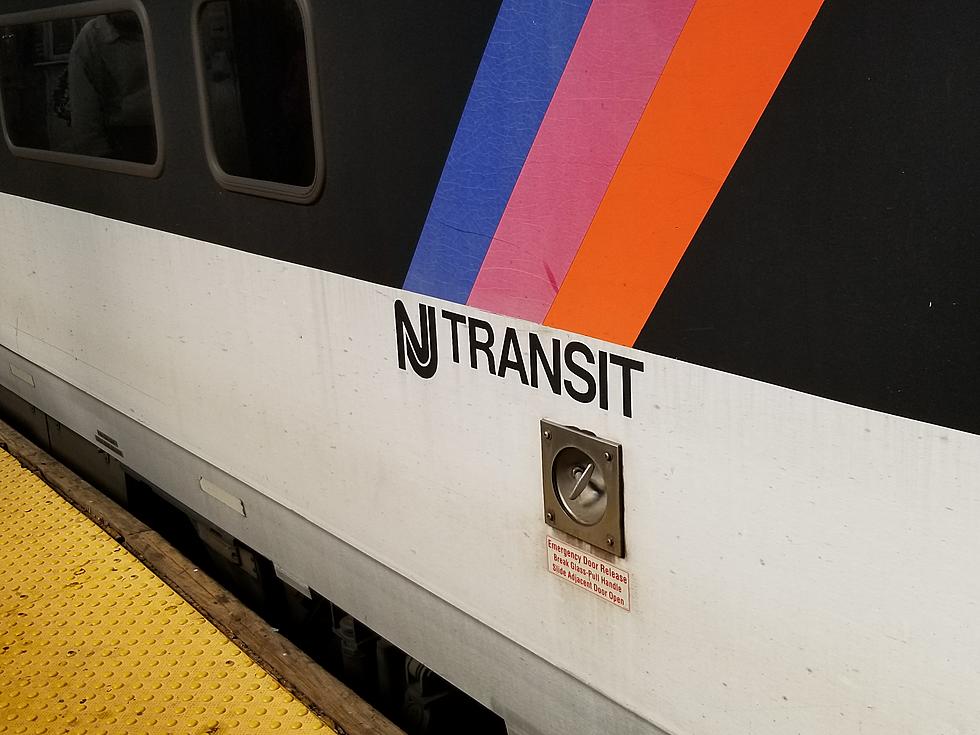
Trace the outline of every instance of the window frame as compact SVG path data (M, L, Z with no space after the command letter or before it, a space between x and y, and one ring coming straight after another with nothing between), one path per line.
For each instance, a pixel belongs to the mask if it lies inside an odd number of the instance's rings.
M305 47L314 159L314 175L312 183L307 187L230 174L223 169L216 155L206 86L204 60L202 54L201 21L202 7L213 0L195 0L192 7L191 36L195 62L197 94L207 163L215 181L226 190L267 198L302 204L312 204L321 194L325 180L324 145L320 108L319 87L314 40L312 8L307 0L291 0L299 9L302 24Z
M16 145L9 136L5 107L0 90L0 124L7 147L15 157L151 178L159 178L164 168L165 137L157 78L156 58L148 14L140 0L89 0L85 2L0 15L0 26L12 26L101 15L116 12L130 11L136 14L142 26L156 140L156 160L150 164L126 160L49 150Z

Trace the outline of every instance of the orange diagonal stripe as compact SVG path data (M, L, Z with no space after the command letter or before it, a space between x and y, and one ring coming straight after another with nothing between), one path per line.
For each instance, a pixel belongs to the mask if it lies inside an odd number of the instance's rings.
M698 0L688 20L613 179L544 323L624 345L633 344L751 133L822 4L822 0Z

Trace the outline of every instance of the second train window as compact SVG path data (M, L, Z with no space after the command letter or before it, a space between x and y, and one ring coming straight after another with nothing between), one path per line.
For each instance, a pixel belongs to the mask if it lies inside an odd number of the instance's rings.
M318 150L307 33L304 12L297 0L206 0L199 4L196 16L199 72L205 125L210 136L209 155L219 181L228 188L290 199L309 200L318 181Z

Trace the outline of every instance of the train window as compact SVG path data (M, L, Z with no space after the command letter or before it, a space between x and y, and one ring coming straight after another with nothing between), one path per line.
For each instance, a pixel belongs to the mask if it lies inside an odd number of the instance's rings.
M162 166L159 115L152 54L145 13L136 0L99 0L74 5L0 16L0 114L7 143L14 155L139 175L158 176Z
M231 190L300 202L310 202L316 197L322 184L322 150L309 7L304 0L198 0L194 17L200 100L209 164L219 184Z

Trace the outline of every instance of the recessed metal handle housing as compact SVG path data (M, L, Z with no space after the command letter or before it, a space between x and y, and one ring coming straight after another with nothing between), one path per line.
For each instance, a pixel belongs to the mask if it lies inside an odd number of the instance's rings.
M542 467L545 523L616 556L625 556L622 491L621 445L602 439L587 431L542 420L540 433L542 445Z

